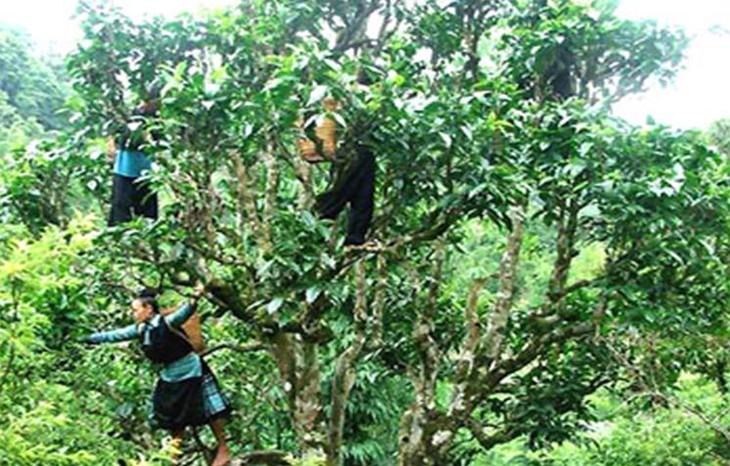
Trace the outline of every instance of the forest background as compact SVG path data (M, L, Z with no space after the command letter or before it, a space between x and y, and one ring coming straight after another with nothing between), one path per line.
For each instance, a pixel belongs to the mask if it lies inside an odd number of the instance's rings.
M722 119L701 130L681 130L652 123L638 127L613 115L612 106L655 82L671 80L681 67L689 38L680 30L616 17L614 1L407 2L403 1L250 1L195 16L134 20L101 1L78 6L84 36L69 57L38 55L26 33L8 27L0 31L0 215L0 465L167 464L162 434L147 427L147 403L155 374L133 345L89 350L76 342L90 330L127 324L130 293L144 285L162 285L166 305L181 301L197 280L210 284L211 294L201 309L212 365L238 410L227 431L241 464L452 465L722 465L730 463L728 392L728 121ZM374 234L384 246L380 252L345 253L340 245L344 223L318 221L311 208L314 194L326 187L327 169L307 165L297 158L295 122L302 112L322 115L321 100L332 95L346 103L335 117L342 140L353 136L347 124L357 115L369 115L375 128L379 169ZM111 170L104 153L110 115L134 106L151 82L161 83L163 110L152 124L165 136L151 148L158 163L150 178L162 196L163 220L106 229ZM185 446L185 462L203 464L209 437ZM376 84L358 86L356 76L364 70Z

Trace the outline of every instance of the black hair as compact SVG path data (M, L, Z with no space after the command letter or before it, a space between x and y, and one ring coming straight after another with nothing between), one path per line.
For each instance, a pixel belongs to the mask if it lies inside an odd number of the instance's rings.
M159 313L159 305L156 298L160 295L160 290L152 288L145 288L138 293L135 299L139 301L144 305L150 305L154 313L157 314Z
M137 115L149 117L155 116L158 112L160 103L161 91L161 86L154 82L152 85L142 90L139 95L139 103L135 108L135 112Z
M361 67L357 72L356 79L357 83L364 86L369 86L374 84L375 80L372 74L371 70Z

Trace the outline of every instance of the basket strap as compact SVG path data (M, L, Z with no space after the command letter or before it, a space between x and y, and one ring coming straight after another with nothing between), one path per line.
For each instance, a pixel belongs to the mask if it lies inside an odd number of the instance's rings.
M191 347L196 354L199 354L198 350L197 350L195 345L193 343L185 333L180 331L169 324L165 318L165 316L161 316L162 319L164 323L168 328L169 330L186 341Z

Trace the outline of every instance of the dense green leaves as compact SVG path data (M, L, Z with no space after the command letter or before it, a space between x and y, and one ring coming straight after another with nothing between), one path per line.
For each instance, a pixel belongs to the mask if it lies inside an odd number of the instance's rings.
M31 124L35 122L47 130L59 130L65 127L67 119L61 108L68 93L61 58L38 57L34 55L32 43L26 35L19 31L2 27L0 33L0 101L16 109L19 117ZM8 120L3 111L0 115L0 127L9 127ZM35 137L39 135L27 132L28 136Z
M654 79L668 79L676 69L686 38L678 32L615 18L613 2L497 2L487 5L456 1L443 8L438 3L249 1L202 16L134 22L103 2L85 2L80 9L85 38L68 61L76 95L70 102L74 131L15 155L4 175L6 218L29 229L8 227L2 250L5 312L18 313L0 327L0 363L13 368L14 392L1 400L8 405L20 395L15 371L30 370L33 351L44 351L46 364L65 354L72 361L49 379L49 366L33 368L34 384L51 383L54 405L35 407L32 396L18 404L19 420L7 431L18 437L37 431L26 414L53 417L67 406L75 415L55 420L63 433L72 420L82 426L69 436L78 442L58 462L110 461L151 449L156 440L145 426L145 398L154 374L131 348L83 351L70 341L92 327L123 325L129 292L144 285L165 288L164 305L177 303L197 280L210 284L211 298L202 310L209 344L229 343L210 358L239 411L229 427L236 455L263 449L284 450L313 463L324 452L332 464L393 464L465 464L496 445L518 439L534 449L566 441L597 418L588 396L605 385L624 395L670 389L687 370L701 371L722 386L726 369L729 205L727 161L705 145L700 135L655 126L636 128L611 116L611 103ZM306 165L297 154L297 141L327 115L336 122L341 154L348 155L355 139L368 145L377 156L376 208L371 235L382 242L378 253L343 252L344 221L321 221L312 205L331 180L326 167ZM159 91L161 108L143 127L160 135L143 146L157 164L148 176L161 197L162 217L154 223L141 219L110 230L104 227L109 166L101 158L103 142L137 105ZM365 24L375 12L388 19L377 35ZM340 101L337 111L322 108L327 97ZM58 445L58 437L48 436L48 452ZM86 409L94 414L89 421L77 419ZM97 214L74 217L74 209ZM70 403L67 393L84 394Z

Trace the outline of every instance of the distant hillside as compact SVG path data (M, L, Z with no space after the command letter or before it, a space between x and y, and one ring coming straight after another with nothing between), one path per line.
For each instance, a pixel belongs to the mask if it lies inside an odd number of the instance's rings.
M66 117L59 112L69 91L62 60L58 58L46 57L37 57L33 52L33 44L29 36L22 31L0 25L0 153L4 153L12 146L23 143L45 131L63 129L67 121Z

